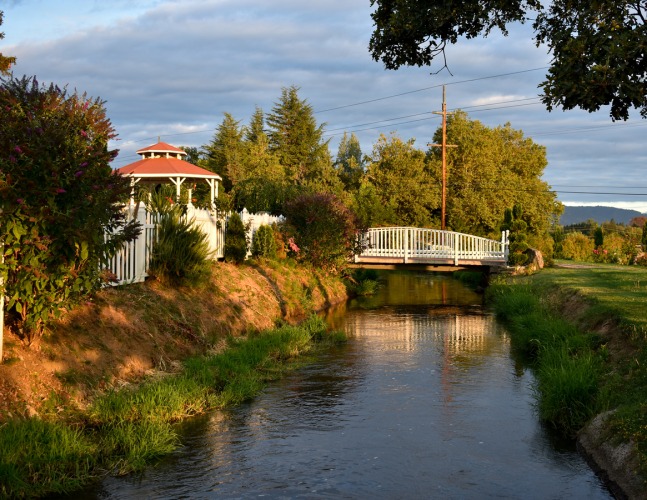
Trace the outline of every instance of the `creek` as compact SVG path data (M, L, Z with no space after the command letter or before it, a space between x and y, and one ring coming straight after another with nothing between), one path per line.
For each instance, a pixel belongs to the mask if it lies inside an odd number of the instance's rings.
M569 442L561 440L540 424L534 408L533 373L512 354L508 333L483 306L482 297L447 276L421 273L386 273L380 276L383 284L376 296L352 302L328 312L329 323L348 332L349 342L324 354L316 362L271 385L251 403L194 419L183 425L183 448L138 476L108 478L86 494L96 498L425 498L606 499L613 498Z

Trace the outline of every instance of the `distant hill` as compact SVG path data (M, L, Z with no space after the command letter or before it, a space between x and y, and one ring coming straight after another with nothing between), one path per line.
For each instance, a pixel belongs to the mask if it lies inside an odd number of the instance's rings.
M613 207L603 206L564 206L564 212L560 219L560 224L563 226L584 222L590 219L594 220L599 224L612 220L618 223L628 224L634 217L645 215L635 210L621 209Z

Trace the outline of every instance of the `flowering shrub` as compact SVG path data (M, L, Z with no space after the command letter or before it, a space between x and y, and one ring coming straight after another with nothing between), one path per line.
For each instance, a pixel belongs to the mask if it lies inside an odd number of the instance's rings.
M288 249L298 260L309 262L316 266L333 271L337 271L344 267L349 258L354 255L358 247L358 241L357 234L360 230L357 218L353 212L347 207L335 195L327 193L317 193L313 194L303 194L284 205L284 213L286 217L286 230L290 236L288 240Z
M125 223L121 202L129 197L130 185L128 180L114 173L109 164L118 152L107 148L108 142L115 134L101 101L77 94L69 95L66 90L53 85L40 87L34 77L19 79L0 79L0 197L2 204L0 218L0 239L5 241L5 261L0 268L5 279L8 317L15 322L18 331L28 343L39 336L50 319L100 285L100 264L125 241L136 237L139 231L137 222Z

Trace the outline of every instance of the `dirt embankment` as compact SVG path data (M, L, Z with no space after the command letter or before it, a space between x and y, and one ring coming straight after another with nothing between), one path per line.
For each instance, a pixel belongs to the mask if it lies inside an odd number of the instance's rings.
M0 422L9 418L54 414L70 407L84 407L98 391L130 384L148 374L178 370L182 359L192 355L217 350L227 336L271 328L277 320L295 321L308 314L347 299L343 283L316 271L283 264L265 263L237 267L231 264L215 263L210 281L199 288L169 288L155 281L102 290L93 299L74 309L53 325L36 346L26 347L7 326L4 332L4 362L0 366Z

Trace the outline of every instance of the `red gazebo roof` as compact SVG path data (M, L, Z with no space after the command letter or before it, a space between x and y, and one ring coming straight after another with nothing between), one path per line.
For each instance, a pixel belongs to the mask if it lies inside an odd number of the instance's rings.
M116 170L123 175L144 178L163 178L174 177L207 178L221 180L221 177L217 174L177 158L155 157L157 158L145 158L122 167Z
M138 154L142 154L148 152L155 152L164 153L168 152L182 155L186 155L187 153L181 149L167 143L163 142L159 142L153 145L148 146L137 151Z
M118 172L125 176L130 176L136 178L160 179L184 177L191 178L223 180L218 174L184 161L181 157L187 154L183 150L164 142L158 142L158 143L141 149L136 152L142 156L142 159L117 169Z

